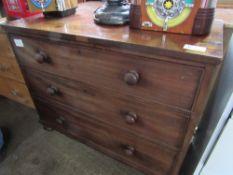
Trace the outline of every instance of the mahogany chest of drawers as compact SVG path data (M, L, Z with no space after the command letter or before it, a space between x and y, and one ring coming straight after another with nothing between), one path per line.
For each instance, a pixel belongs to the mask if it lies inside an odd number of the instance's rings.
M18 102L30 107L34 107L34 105L28 90L25 84L22 73L21 72L17 62L15 58L15 56L11 48L11 46L6 34L0 26L0 95L4 96ZM5 21L4 19L0 19L0 23Z
M61 19L45 19L41 16L36 16L7 23L4 27L8 34L32 96L39 113L41 123L48 128L53 128L84 143L142 171L148 174L158 175L177 174L184 158L191 140L194 130L202 116L223 61L223 51L222 34L223 26L221 22L215 22L211 34L206 37L195 37L182 35L166 34L146 31L130 30L128 26L115 27L97 26L92 19L93 11L102 4L96 2L90 2L79 5L76 15ZM205 53L183 49L184 44L197 45L206 49Z

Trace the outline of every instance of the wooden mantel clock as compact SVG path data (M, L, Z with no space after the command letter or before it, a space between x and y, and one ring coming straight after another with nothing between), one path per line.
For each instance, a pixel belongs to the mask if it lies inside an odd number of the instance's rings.
M142 0L137 3L133 3L131 6L131 19L130 17L131 23L131 27L136 28L147 30L162 31L166 32L186 34L200 35L204 35L209 34L212 23L214 16L214 8L210 8L211 5L205 4L209 2L203 2L203 0Z

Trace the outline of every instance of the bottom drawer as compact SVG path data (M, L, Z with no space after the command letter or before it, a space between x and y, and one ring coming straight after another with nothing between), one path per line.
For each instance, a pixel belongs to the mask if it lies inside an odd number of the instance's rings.
M162 175L169 174L172 165L176 154L174 151L159 145L157 145L141 137L131 134L127 133L123 131L101 123L89 118L88 115L79 111L75 111L66 106L52 102L54 103L44 102L39 99L35 100L38 111L40 115L41 122L48 127L52 127L77 139L99 150L112 156L113 157L149 174Z
M34 109L34 105L29 92L25 84L11 79L0 77L0 95L1 95L13 100L30 107L33 107Z

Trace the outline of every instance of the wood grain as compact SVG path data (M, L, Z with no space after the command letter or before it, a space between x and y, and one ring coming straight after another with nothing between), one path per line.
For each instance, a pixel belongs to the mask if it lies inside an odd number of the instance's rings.
M7 84L6 86L5 78L2 78L0 75L0 95L3 96L4 96L9 93L9 90Z
M13 52L11 48L10 42L9 42L6 34L2 31L1 26L0 27L0 39L1 43L0 52L0 61L2 57L3 58L8 59L15 60L15 57Z
M0 60L0 76L6 77L12 79L16 80L20 82L24 82L24 80L22 74L18 65L16 61L11 58L11 59L3 57L1 57Z
M62 131L70 134L79 139L87 144L90 144L96 148L102 147L103 151L114 155L119 159L125 162L132 163L132 165L149 173L158 174L167 174L169 171L172 164L175 156L175 152L158 145L154 144L136 136L103 124L89 118L89 116L79 112L80 111L74 111L66 107L65 108L60 105L58 106L53 103L53 105L44 102L37 99L36 103L41 115L41 122L48 126L52 126ZM125 153L127 146L131 146L135 148L133 155L128 155ZM56 121L62 117L64 122L58 122Z
M37 40L37 41L18 36L13 37L16 38L20 38L24 43L25 47L15 47L15 51L22 64L32 68L40 70L64 77L84 82L94 86L113 90L117 93L121 93L145 99L149 101L156 101L167 105L174 106L188 110L192 108L192 103L194 99L199 81L202 73L202 69L173 63L156 61L152 61L143 57L138 57L127 54L122 54L114 52L108 52L104 50L91 49L84 47L68 47L54 43L50 43ZM128 72L133 70L139 74L139 82L131 86L125 82L124 77ZM38 63L36 56L41 50L49 58L42 63Z
M179 110L154 103L150 103L142 101L136 100L132 97L128 96L122 96L111 91L107 91L82 83L74 81L69 81L65 79L56 77L49 74L29 69L24 69L25 76L27 80L30 90L34 96L38 96L52 103L55 101L71 106L83 112L90 114L93 118L117 127L124 129L137 135L141 135L155 142L164 144L167 146L177 150L182 142L188 121L189 113ZM134 124L128 124L125 117L130 112L137 114L137 119ZM51 95L46 91L52 87L57 89L57 93Z
M33 102L29 93L26 85L25 84L12 79L4 78L0 76L0 95L4 96L15 101L25 105L29 107L34 108L34 106Z
M102 4L97 2L81 3L75 15L60 19L45 19L41 16L35 16L10 22L3 26L7 32L31 92L38 108L42 123L47 127L52 127L97 149L148 174L171 175L177 175L186 154L195 129L203 115L206 105L213 90L224 59L223 48L223 24L219 21L215 21L210 35L205 37L183 36L150 31L130 30L128 26L115 27L97 26L93 21L93 11ZM206 52L191 51L183 49L184 44L189 44L206 48ZM25 47L16 47L13 39L21 39ZM122 144L126 149L122 152Z
M7 37L7 35L2 29L0 25L0 87L0 93L1 95L6 97L30 107L34 108L33 102L25 84L21 71L18 65L10 43Z
M21 19L9 22L3 26L10 33L27 36L45 38L50 38L50 40L59 41L65 40L69 42L73 42L81 44L90 44L96 47L104 46L106 50L111 49L121 49L122 52L129 52L136 55L144 54L148 53L153 58L160 55L174 58L177 60L188 60L196 62L218 63L222 61L223 53L222 47L223 25L221 21L215 21L213 25L211 33L207 36L203 37L195 37L188 35L167 34L159 32L136 30L130 30L128 26L112 27L114 26L104 26L96 25L93 20L93 13L98 7L102 6L102 2L87 2L85 3L81 3L78 8L75 15L59 19L45 19L42 15L38 15L25 19ZM201 52L193 52L183 49L184 44L198 45L207 47L207 51L203 53Z

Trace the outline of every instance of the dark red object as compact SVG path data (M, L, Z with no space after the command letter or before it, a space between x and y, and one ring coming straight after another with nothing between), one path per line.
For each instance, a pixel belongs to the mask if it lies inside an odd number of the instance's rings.
M27 0L3 0L4 7L8 17L18 18L31 16L37 14L39 13L37 12L36 14L35 12L33 13L29 11L29 9L28 5Z

